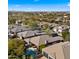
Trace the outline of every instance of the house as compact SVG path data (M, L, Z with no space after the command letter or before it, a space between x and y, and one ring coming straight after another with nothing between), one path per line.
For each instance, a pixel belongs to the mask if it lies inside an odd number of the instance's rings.
M25 38L29 37L34 36L34 31L28 30L29 31L25 31L17 33L17 35L19 38L24 37Z
M8 38L12 38L14 35L15 34L9 33L8 34Z
M63 31L67 29L70 29L70 26L66 25L61 25L61 26L63 30Z
M27 28L23 26L15 25L11 30L12 32L16 32L16 33L24 31L30 30L30 28Z
M23 35L28 31L32 29L29 28L24 26L14 25L13 26L9 26L8 29L8 36L12 37L12 35L14 35L15 32L17 37L18 36L21 37Z
M46 34L42 32L39 32L35 30L36 31L29 31L25 34L23 34L25 35L21 37L24 37L24 41L28 43L29 44L33 38L37 37L38 39L38 36ZM25 33L25 32L24 31L24 33Z
M39 46L43 44L47 45L47 44L59 42L63 41L63 38L59 36L54 37L56 36L52 37L54 36L44 35L37 35L37 36L30 38L30 42L35 45L35 46L39 48Z
M59 25L55 23L51 23L51 27L55 27Z
M11 29L8 29L8 38L15 38L16 37L16 33L12 32Z
M62 32L63 29L62 26L55 26L53 29L54 32Z
M27 30L29 31L25 31L17 33L17 35L20 39L24 39L25 42L29 44L29 43L31 39L32 38L37 37L37 36L45 34L45 33L42 32L38 30L31 31L33 30Z
M55 19L56 22L62 21L62 17L57 17L59 18Z
M70 43L68 42L61 42L56 44L55 44L47 47L43 49L42 48L42 53L44 56L45 57L47 58L45 59L70 59Z
M57 26L53 28L53 32L57 33L59 36L62 36L62 32L63 30L62 26Z
M17 35L18 37L22 37L26 38L31 37L38 35L40 34L38 33L43 34L40 30L25 30L27 31L18 32Z

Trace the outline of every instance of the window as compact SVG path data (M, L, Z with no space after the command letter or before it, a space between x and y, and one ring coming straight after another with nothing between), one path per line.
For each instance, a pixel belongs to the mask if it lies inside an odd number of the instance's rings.
M57 59L55 57L51 56L49 56L48 59Z
M50 57L49 57L49 59L54 59Z
M44 52L43 51L43 55L48 58L48 54Z
M45 44L48 44L48 42L49 41L45 40Z

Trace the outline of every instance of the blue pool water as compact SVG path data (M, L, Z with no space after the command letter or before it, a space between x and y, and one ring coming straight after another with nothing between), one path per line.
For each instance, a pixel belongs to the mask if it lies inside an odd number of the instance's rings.
M33 57L35 59L36 55L36 51L28 50L26 50L25 55L29 56L29 55Z

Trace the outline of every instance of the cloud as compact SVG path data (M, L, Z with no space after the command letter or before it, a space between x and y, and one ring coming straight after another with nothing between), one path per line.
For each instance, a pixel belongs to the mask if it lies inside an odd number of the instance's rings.
M34 0L34 2L37 2L41 0L39 0Z
M15 7L20 7L22 5L15 5Z
M32 10L32 8L25 8L28 10Z
M66 5L70 7L70 3L69 3Z

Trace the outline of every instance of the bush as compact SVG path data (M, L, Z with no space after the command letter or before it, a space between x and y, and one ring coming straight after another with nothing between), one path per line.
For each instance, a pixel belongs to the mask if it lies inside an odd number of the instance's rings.
M42 49L46 47L45 44L43 44L39 46L39 49L42 53Z

